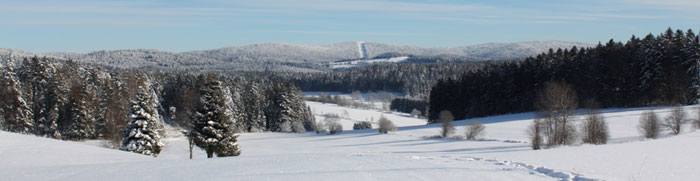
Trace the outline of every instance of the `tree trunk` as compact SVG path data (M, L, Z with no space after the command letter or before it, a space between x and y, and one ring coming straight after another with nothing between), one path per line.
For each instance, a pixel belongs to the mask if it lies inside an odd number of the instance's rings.
M213 150L209 150L208 148L207 153L207 158L213 158L213 152L214 154Z
M189 137L189 158L192 159L193 159L193 149L194 145L193 142L193 138L191 137Z

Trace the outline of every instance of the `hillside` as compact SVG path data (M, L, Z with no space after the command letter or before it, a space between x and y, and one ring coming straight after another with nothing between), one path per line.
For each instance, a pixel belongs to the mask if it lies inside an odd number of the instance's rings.
M71 59L87 63L123 68L156 68L188 70L243 70L266 71L327 71L330 63L339 60L349 60L366 59L381 55L393 54L407 56L414 56L426 58L433 57L450 57L461 60L520 59L540 53L552 48L569 48L573 46L584 47L593 45L583 43L556 41L537 41L533 42L507 43L492 43L469 46L445 48L426 48L422 47L366 42L345 42L327 45L301 45L277 43L271 43L229 47L217 49L177 53L171 52L147 49L117 50L105 50L92 52L84 54L63 52L39 54L11 49L0 49L0 54L12 53L19 57L26 57L35 55L53 57L63 59Z
M533 113L527 113L487 117L456 122L456 133L462 134L464 125L470 121L479 120L486 126L485 140L477 141L429 138L439 133L439 125L416 125L412 118L405 118L389 113L391 119L400 127L398 132L385 135L377 134L376 129L357 131L347 130L338 135L330 135L278 133L244 133L239 139L244 153L238 157L207 159L202 151L196 150L194 160L188 160L187 141L180 136L166 138L166 147L158 158L102 148L92 143L68 142L4 132L0 133L0 177L16 180L172 180L191 180L196 179L219 180L317 180L321 179L348 180L381 180L401 178L405 180L584 180L592 179L613 180L692 180L696 177L700 158L696 156L698 148L696 141L700 136L696 130L686 129L678 136L665 135L656 140L642 140L637 130L637 121L642 111L654 110L662 117L667 115L669 108L652 107L648 108L609 109L601 110L609 125L612 140L606 145L577 145L535 151L530 149L523 129L532 122ZM317 116L325 112L342 112L347 109L352 120L362 120L377 116L380 112L369 110L342 108L327 104L309 103ZM695 106L686 106L686 111L690 112Z

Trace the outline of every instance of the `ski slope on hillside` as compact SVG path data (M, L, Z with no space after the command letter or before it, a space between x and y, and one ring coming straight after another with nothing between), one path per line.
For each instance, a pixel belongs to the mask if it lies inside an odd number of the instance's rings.
M245 133L240 136L242 155L238 157L207 159L202 150L196 150L194 160L189 160L187 142L181 135L165 139L166 146L160 156L156 158L104 148L88 143L62 141L4 132L0 132L0 178L12 180L211 180L444 180L583 180L592 179L615 180L695 180L699 175L700 132L691 129L689 124L678 137L665 134L658 140L642 140L637 130L637 121L643 111L653 109L662 117L667 115L669 108L602 109L609 126L612 141L607 145L586 145L570 146L541 150L531 150L525 136L525 128L532 121L533 113L513 114L458 121L456 133L463 134L463 125L479 119L486 127L485 139L478 141L430 138L439 133L439 125L425 125L423 120L375 111L338 107L334 105L308 102L315 114L320 116L324 112L349 112L351 117L346 121L371 119L382 113L400 126L397 132L389 134L378 134L376 129L355 131L347 130L337 135L278 133ZM685 108L690 113L692 106Z

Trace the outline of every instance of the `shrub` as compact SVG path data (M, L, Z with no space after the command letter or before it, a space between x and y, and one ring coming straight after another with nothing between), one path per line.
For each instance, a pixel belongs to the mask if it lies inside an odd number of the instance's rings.
M687 122L686 115L682 107L679 106L672 109L671 114L667 116L662 125L662 126L670 130L672 134L679 134L683 125Z
M422 116L422 115L421 111L417 110L418 109L413 109L410 114L411 114L411 117L415 117L417 118L421 116Z
M292 128L290 122L288 121L284 121L280 126L280 131L283 132L292 132Z
M314 130L315 130L317 134L323 133L327 132L327 127L326 129L325 121L317 121L319 122L315 122L314 126ZM328 119L327 117L326 119Z
M640 119L638 127L640 131L644 136L646 138L650 138L654 139L657 138L661 130L661 125L659 119L653 111L645 111Z
M383 134L387 134L389 132L393 132L397 130L397 128L393 123L393 122L382 115L379 119L378 121L379 127L379 133Z
M608 129L607 124L603 116L596 111L591 111L586 115L582 130L583 134L583 142L593 144L606 144L609 137Z
M440 112L439 118L441 121L441 131L440 136L444 138L446 138L450 135L453 134L455 129L453 125L452 124L454 117L450 111L444 110Z
M478 121L473 121L466 125L465 127L465 131L466 139L471 140L477 139L485 134L485 126L484 126Z
M299 121L295 122L293 122L292 125L292 130L296 133L305 133L306 131L306 130L303 123Z
M538 150L541 149L542 141L543 143L542 134L542 120L538 118L539 119L534 119L532 124L528 127L527 132L528 135L531 141L531 145L534 150Z
M331 134L335 134L340 133L343 131L343 127L342 126L339 122L339 119L335 118L326 118L325 121L327 123L325 123L328 129L328 132Z
M353 130L371 129L372 129L372 125L371 122L367 121L362 121L354 123L353 128Z

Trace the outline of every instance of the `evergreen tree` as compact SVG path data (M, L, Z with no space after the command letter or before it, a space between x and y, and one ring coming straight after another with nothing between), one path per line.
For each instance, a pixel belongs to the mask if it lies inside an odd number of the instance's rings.
M2 83L0 99L5 123L5 130L13 132L28 134L33 132L34 125L33 116L30 105L26 100L23 91L21 83L16 74L14 67L14 63L10 54L5 63L5 70L2 76L1 84Z
M160 133L163 129L163 124L157 109L157 97L149 89L147 84L146 86L140 87L134 101L132 101L130 112L128 114L128 123L122 143L121 150L156 156L159 154L164 145L161 141Z
M62 138L72 140L79 140L95 138L95 125L96 121L94 115L95 115L94 104L90 101L94 99L93 92L88 84L84 82L77 82L73 84L69 94L70 95L67 109L68 113L68 122L63 129Z
M689 84L687 92L686 104L692 104L697 103L699 97L700 99L700 44L698 38L692 30L688 30L686 34L685 40L684 44L686 45L682 51L685 59L683 63L687 68L687 74L689 78Z
M238 156L240 153L240 148L237 142L238 135L234 131L236 125L236 121L233 116L231 105L233 104L229 90L223 86L217 75L202 75L200 81L204 83L200 87L200 102L197 108L195 117L192 121L192 125L191 136L195 144L206 151L208 158L212 158L215 153L218 157L227 156Z
M292 130L296 132L305 132L307 128L312 128L315 123L315 120L309 118L305 104L301 97L300 91L293 85L286 83L278 83L271 88L268 92L268 96L270 102L267 107L265 113L267 120L267 129L270 131L281 131L281 123L288 122L292 125L302 123L305 130Z
M248 132L257 132L264 131L266 127L266 118L263 109L266 105L265 104L266 99L263 92L260 88L258 84L254 83L250 83L245 89L243 100L244 108L246 113L246 117L245 121L240 121L241 127L246 128Z

